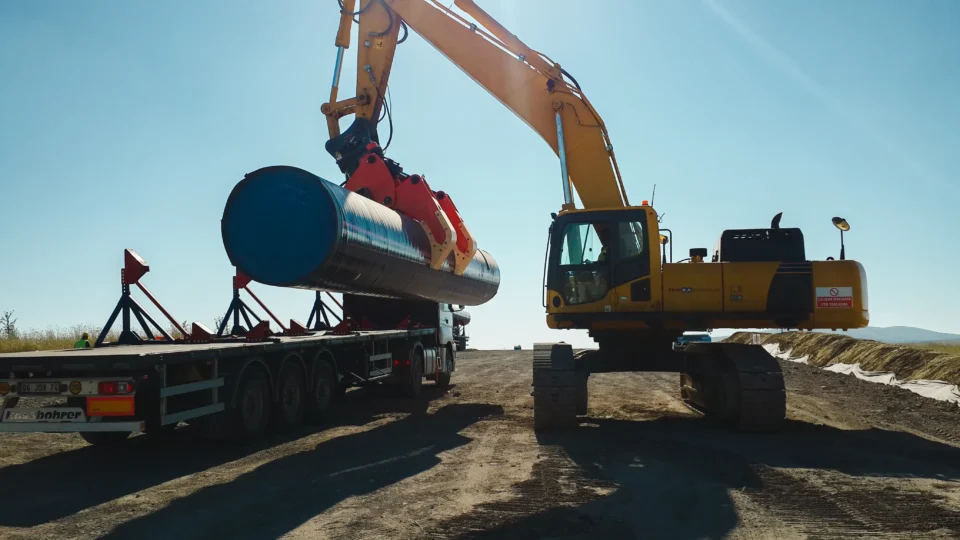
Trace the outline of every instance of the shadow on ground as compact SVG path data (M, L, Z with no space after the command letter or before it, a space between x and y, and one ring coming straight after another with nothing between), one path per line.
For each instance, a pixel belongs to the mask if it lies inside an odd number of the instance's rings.
M651 538L682 539L723 538L739 525L740 517L730 492L736 490L767 512L773 522L789 524L791 530L816 537L840 537L877 532L928 533L937 529L960 535L960 515L941 504L935 492L893 487L880 479L890 476L949 481L960 479L960 449L907 434L880 430L850 431L791 421L780 434L737 434L692 417L664 417L650 422L585 418L577 429L538 436L542 452L530 479L514 486L514 499L476 506L474 512L443 522L433 530L440 537L507 539L534 538ZM865 479L878 476L876 484Z
M468 443L471 439L458 432L486 416L503 414L502 407L483 404L450 404L431 414L417 413L370 430L342 436L323 442L311 450L275 459L227 483L210 486L175 500L171 504L152 513L120 525L103 538L170 539L205 538L278 538L346 498L367 494L432 468L440 462L437 454Z
M200 472L335 426L367 424L383 414L410 413L408 420L393 422L406 426L417 426L431 402L454 388L441 389L425 385L420 399L412 400L390 397L387 391L377 388L359 389L349 392L333 413L329 422L320 426L307 426L288 434L270 434L261 442L249 445L234 445L227 442L204 440L189 429L181 429L168 439L157 441L144 436L133 437L121 448L97 448L89 446L48 456L29 462L0 469L0 486L14 487L18 496L6 498L0 506L0 526L29 527L49 522L124 496L188 475ZM277 477L258 477L258 483L242 483L241 497L255 497L286 479L305 476L297 467L303 467L310 476L349 463L365 463L364 458L387 457L362 449L362 445L378 446L385 452L391 447L402 453L417 450L409 445L394 445L394 440L403 429L386 425L350 443L350 437L332 440L329 450L321 443L317 452L296 456L291 463L282 459L270 467ZM468 421L475 409L443 412L450 420L445 426L449 430L437 432L438 439L427 441L436 446L451 444L460 421ZM154 525L158 537L171 538L176 528L173 523ZM203 501L208 508L219 508L229 516L232 512L222 505ZM487 411L494 414L499 407ZM175 508L186 508L176 503ZM145 533L144 538L155 537Z

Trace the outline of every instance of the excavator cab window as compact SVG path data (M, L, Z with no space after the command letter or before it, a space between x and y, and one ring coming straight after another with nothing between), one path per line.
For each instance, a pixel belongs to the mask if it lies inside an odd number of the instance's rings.
M598 301L606 296L609 286L609 259L606 253L610 243L605 241L607 231L605 223L569 223L564 227L562 239L560 259L560 270L563 276L563 286L562 293L567 304L573 305Z
M645 256L644 249L645 232L642 223L631 221L621 221L618 224L619 248L620 246L619 259L624 260L642 256Z

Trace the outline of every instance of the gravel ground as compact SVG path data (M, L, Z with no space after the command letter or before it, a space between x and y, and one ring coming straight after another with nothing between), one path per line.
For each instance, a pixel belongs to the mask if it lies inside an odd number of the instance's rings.
M573 431L538 437L532 429L531 354L528 350L461 353L453 386L444 392L426 385L424 399L414 402L390 397L371 389L350 391L331 424L270 438L259 445L244 447L195 439L187 429L163 444L136 437L120 450L94 449L76 435L0 434L0 483L6 494L0 504L0 537L15 539L90 538L185 539L198 538L736 538L960 538L960 408L896 389L783 361L788 390L788 426L775 435L739 435L705 422L679 402L675 374L603 374L590 377L590 412Z

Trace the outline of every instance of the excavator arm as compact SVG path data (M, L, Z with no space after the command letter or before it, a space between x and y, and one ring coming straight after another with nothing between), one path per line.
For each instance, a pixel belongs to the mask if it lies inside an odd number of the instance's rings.
M524 121L550 145L559 158L565 210L574 209L574 189L585 209L618 208L629 206L610 139L604 123L575 80L560 65L523 43L471 0L457 0L453 3L476 22L469 20L434 0L342 0L337 41L338 52L330 101L321 108L328 120L330 139L326 146L348 178L345 185L422 222L433 245L434 268L439 268L451 250L457 254L457 272L466 266L476 247L448 194L432 191L421 176L403 174L401 166L383 155L377 127L382 117L391 118L386 98L390 72L398 43L406 39L409 27ZM353 22L359 22L356 95L339 101L339 81L344 49L350 46L350 36ZM341 133L338 120L350 114L357 116L351 127Z

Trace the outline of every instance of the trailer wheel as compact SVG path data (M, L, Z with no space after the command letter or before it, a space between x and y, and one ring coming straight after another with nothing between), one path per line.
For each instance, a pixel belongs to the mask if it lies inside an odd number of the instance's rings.
M234 407L232 412L233 420L233 439L239 442L249 442L262 436L266 430L270 420L271 398L269 381L262 369L250 365L243 373L238 385Z
M81 432L80 435L86 442L94 446L101 447L115 447L124 444L129 437L130 432Z
M294 361L288 361L282 366L278 381L277 391L278 397L276 406L273 410L273 426L276 431L282 433L291 431L302 423L306 410L307 393L306 388L306 378L300 365Z
M336 391L336 384L330 364L324 361L317 362L315 378L312 389L308 397L307 404L307 414L308 420L312 423L318 423L324 420L326 414L329 410Z

